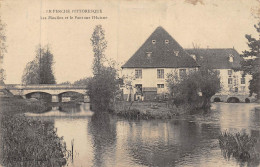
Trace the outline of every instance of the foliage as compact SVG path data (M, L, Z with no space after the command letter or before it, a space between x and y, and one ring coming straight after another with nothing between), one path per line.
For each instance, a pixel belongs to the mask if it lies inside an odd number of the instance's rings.
M117 72L115 68L113 67L102 67L100 70L100 74L95 76L89 80L88 87L88 94L90 98L91 102L91 103L94 107L94 110L98 111L99 110L107 110L111 104L115 99L116 95L116 93L118 90Z
M69 153L66 149L66 145L63 141L63 139L58 137L54 126L53 122L46 122L29 118L22 115L1 115L1 127L1 148L2 152L1 157L1 161L2 165L7 166L62 166L66 164L66 160L68 157Z
M220 90L220 79L217 73L217 72L214 71L205 66L206 67L201 67L200 70L196 71L190 71L190 74L182 77L182 78L179 77L177 71L168 74L166 82L169 90L171 99L173 99L173 103L178 107L180 105L187 104L192 105L195 107L193 108L198 108L209 109L210 107L210 98L216 93ZM201 105L199 104L202 103Z
M67 81L60 83L60 85L71 85L71 82Z
M2 97L1 99L0 97L0 105L1 103L0 112L3 113L8 114L12 114L28 112L39 113L44 112L49 109L48 108L45 104L44 102L40 101L35 101L27 99L23 99L22 97L12 97L6 98Z
M1 40L0 45L0 84L4 84L5 76L5 70L3 68L3 61L4 55L7 51L6 47L7 49L7 47L5 43L6 41L5 30L6 24L3 23L0 15L0 42Z
M88 86L88 93L92 105L92 109L97 110L95 111L106 110L110 108L111 102L115 101L116 94L118 89L117 71L115 68L115 62L108 62L108 67L105 66L104 63L106 59L104 53L105 50L107 46L107 42L105 39L105 33L101 25L97 25L94 30L94 31L90 40L91 40L93 48L94 55L93 70L94 75L95 76L90 79L86 79Z
M91 78L90 77L87 77L80 79L74 82L73 85L82 86L87 86Z
M241 56L244 58L242 62L241 63L241 67L245 74L249 74L252 75L252 79L250 82L249 91L250 89L250 95L251 95L256 92L257 98L260 98L260 23L259 21L258 26L256 24L255 27L259 35L259 37L258 39L254 38L250 35L246 35L245 37L246 37L248 41L249 51L245 50Z
M53 55L50 50L49 47L50 46L45 46L44 48L38 47L36 51L36 56L34 60L29 62L26 66L24 73L22 77L22 83L25 84L54 84L56 83L55 78L53 72Z
M97 25L95 28L91 38L91 43L93 47L94 56L93 69L93 73L96 74L100 74L102 66L103 66L103 61L104 63L105 57L104 52L107 47L107 41L105 39L105 32L102 27L101 25Z
M176 108L177 107L171 109L167 108L166 104L164 103L160 103L152 102L154 103L148 102L138 102L130 101L132 102L122 101L117 101L112 112L114 114L118 116L123 117L129 119L143 119L147 120L152 119L169 119L180 115L180 110Z
M219 144L222 151L224 157L230 159L230 157L234 157L236 159L240 161L249 161L250 159L257 158L257 154L254 149L257 141L254 137L250 136L244 132L245 133L239 133L239 132L234 134L227 132L223 132L219 137Z

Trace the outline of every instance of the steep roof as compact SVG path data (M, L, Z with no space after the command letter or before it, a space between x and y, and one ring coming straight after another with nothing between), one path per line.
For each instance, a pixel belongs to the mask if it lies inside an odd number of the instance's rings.
M185 49L190 55L194 55L198 58L197 59L198 64L201 64L203 59L204 64L206 62L211 68L216 69L226 69L239 68L240 66L240 62L242 59L237 51L233 48L227 48L211 49L205 48L207 49ZM233 62L230 62L229 59L230 56L233 56Z
M184 67L189 68L198 67L198 65L194 59L190 57L188 53L179 45L177 41L173 39L169 33L165 31L162 27L158 27L150 36L145 42L134 54L122 67L123 68L179 68ZM175 52L173 51L178 51L178 55L177 57ZM155 39L155 43L151 42ZM168 40L168 43L165 42L165 40ZM150 53L150 56L148 56L148 53Z

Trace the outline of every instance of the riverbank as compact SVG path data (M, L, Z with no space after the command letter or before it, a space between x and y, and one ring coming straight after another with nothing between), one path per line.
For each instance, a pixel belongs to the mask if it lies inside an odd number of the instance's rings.
M122 102L118 102L115 104L113 109L111 109L111 113L118 116L127 118L132 119L146 119L144 120L153 119L169 119L182 117L186 115L196 114L200 114L204 112L200 110L193 110L191 106L187 105L183 105L178 107L174 106L170 106L166 103L162 102L128 102L120 101Z
M50 121L44 121L37 119L32 119L27 117L22 114L16 114L22 111L21 109L16 113L14 111L10 112L10 110L2 112L2 107L1 105L0 124L1 137L0 144L1 155L0 158L0 165L7 166L63 166L65 165L70 154L67 150L66 145L62 138L59 137L54 127L54 123ZM22 104L21 108L24 107L28 108L27 104L16 99L11 102L17 104ZM36 104L34 107L38 107ZM31 109L34 109L31 105Z
M66 147L66 145L62 138L57 135L57 132L54 127L54 123L51 121L44 121L39 119L26 117L24 114L26 112L38 113L45 112L48 108L44 102L36 100L23 99L19 97L0 97L0 129L1 133L0 148L0 165L7 166L63 166L65 165L70 154Z
M0 106L1 104L0 112L4 114L21 114L27 112L40 113L46 111L48 108L45 104L44 102L36 100L23 99L19 97L1 97L0 100Z
M21 114L26 112L37 113L42 113L48 111L52 109L52 107L62 107L63 109L77 107L81 105L79 103L71 102L50 103L47 103L39 100L33 99L25 99L18 97L14 97L16 96L12 97L1 97L0 100L1 109L0 107L0 113L9 114Z

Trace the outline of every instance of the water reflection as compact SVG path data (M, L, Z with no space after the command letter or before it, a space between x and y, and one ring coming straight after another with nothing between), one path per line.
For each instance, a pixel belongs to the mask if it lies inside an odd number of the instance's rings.
M171 121L167 122L161 121L159 122L154 120L152 121L142 121L129 123L129 126L125 126L122 132L127 133L128 136L125 144L129 153L133 158L135 162L141 165L150 166L172 166L176 165L180 163L182 159L192 155L201 154L210 151L213 147L217 148L217 145L215 141L212 143L211 139L216 139L219 131L219 127L214 127L210 125L204 124L201 125L194 122L184 121ZM194 159L190 160L192 165L194 163ZM186 159L185 166L189 163Z
M163 120L153 120L149 121L143 120L131 121L102 113L93 114L89 109L89 104L82 105L78 108L70 110L62 111L58 108L46 113L38 114L37 117L46 120L52 120L57 130L58 136L63 136L69 150L72 146L71 142L74 141L74 158L69 160L67 166L161 166L236 166L240 165L234 160L226 161L222 156L218 141L218 137L221 131L225 131L236 132L245 129L246 132L257 137L260 141L260 121L259 112L254 111L255 104L230 104L220 103L212 105L214 110L210 117L206 116L199 119L175 120L161 121ZM26 114L29 116L37 116L32 114ZM260 146L258 142L258 150Z
M117 135L116 132L116 120L114 119L110 119L109 115L106 113L95 113L91 118L91 119L88 123L88 130L90 134L91 132L93 143L93 149L94 159L93 166L114 166L113 159L115 159L115 147ZM105 164L108 163L110 164Z

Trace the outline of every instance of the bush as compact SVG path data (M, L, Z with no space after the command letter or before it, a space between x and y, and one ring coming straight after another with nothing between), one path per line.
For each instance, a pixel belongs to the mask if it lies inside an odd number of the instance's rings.
M42 122L44 121L30 119L22 115L6 115L0 114L1 120L1 138L2 136L1 147L2 152L1 155L1 161L4 166L62 166L66 164L66 160L68 157L69 153L66 149L66 146L62 139L58 137L54 126L53 122Z
M38 113L44 112L48 109L45 103L41 101L32 101L28 99L21 99L18 97L11 97L7 98L0 98L1 107L0 108L0 112L2 113L9 114L13 114L29 112Z

